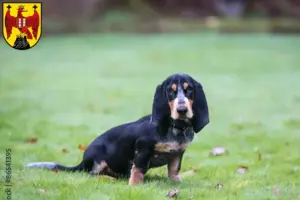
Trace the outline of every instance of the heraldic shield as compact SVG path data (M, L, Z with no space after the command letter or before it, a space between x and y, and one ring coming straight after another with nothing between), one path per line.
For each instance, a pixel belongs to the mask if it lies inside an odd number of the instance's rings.
M42 11L42 3L10 3L2 2L3 20L3 36L6 41L8 45L18 50L25 50L29 49L33 47L37 44L40 39L42 31L42 25L41 21Z

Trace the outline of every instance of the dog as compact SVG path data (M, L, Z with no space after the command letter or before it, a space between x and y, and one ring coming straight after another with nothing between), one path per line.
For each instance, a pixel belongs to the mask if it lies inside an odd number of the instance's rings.
M157 86L152 107L152 114L144 116L136 121L124 124L114 127L97 137L87 148L84 153L82 161L79 165L72 167L68 167L52 162L39 162L29 163L26 167L33 168L40 168L73 172L78 171L85 171L92 175L106 175L118 178L118 177L125 176L129 178L129 185L139 184L143 182L145 174L149 169L162 166L167 165L169 179L175 182L181 181L179 174L184 153L186 149L192 141L195 134L202 130L209 122L209 112L206 97L201 84L186 74L173 74Z

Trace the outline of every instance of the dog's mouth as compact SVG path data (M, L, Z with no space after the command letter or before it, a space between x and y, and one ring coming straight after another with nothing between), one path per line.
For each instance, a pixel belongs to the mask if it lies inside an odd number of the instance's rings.
M185 115L179 115L179 120L184 120L189 118Z
M183 120L187 119L189 118L185 115L178 115L178 119Z

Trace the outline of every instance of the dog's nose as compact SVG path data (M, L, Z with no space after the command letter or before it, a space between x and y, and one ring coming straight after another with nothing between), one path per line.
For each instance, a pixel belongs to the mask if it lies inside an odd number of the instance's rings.
M179 98L178 103L179 104L184 104L185 103L184 99Z
M187 113L187 107L185 106L181 106L177 108L177 110L178 114L182 115Z

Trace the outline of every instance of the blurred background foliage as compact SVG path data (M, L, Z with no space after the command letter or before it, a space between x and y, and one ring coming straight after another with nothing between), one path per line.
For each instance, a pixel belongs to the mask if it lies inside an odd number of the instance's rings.
M184 32L207 31L224 32L228 33L255 32L288 33L300 33L300 0L51 0L43 1L43 34L79 33L102 32L125 32L148 33ZM25 0L13 0L10 2L28 2Z

